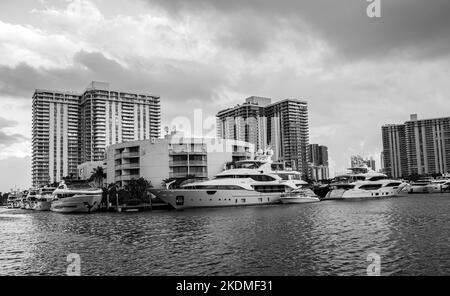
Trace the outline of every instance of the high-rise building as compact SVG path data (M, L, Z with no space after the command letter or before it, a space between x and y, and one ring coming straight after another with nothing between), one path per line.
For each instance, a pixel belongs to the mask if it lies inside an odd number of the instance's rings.
M47 184L50 181L60 180L61 176L68 176L71 174L76 174L79 157L79 102L81 94L66 92L61 92L46 90L36 90L32 99L32 181L33 185Z
M391 124L382 126L383 144L383 160L384 168L389 175L393 177L405 177L415 174L443 174L449 172L450 168L450 117L420 120L417 119L417 114L412 114L410 120L402 124L393 125Z
M100 82L92 82L83 93L60 92L41 90L36 90L33 96L33 151L32 170L33 186L45 185L50 182L60 181L63 177L72 175L77 177L77 164L89 161L100 161L104 159L106 146L122 142L145 139L158 138L160 134L160 97L151 95L111 90L109 84Z
M267 122L264 107L270 104L271 100L270 98L258 97L253 96L246 99L244 104L231 108L220 111L217 115L217 133L219 138L228 139L232 139L249 142L255 145L256 149L265 149L267 145Z
M295 99L288 99L273 103L271 103L271 99L259 97L251 97L246 99L244 104L231 108L220 111L217 115L217 129L219 138L239 140L249 142L255 145L256 149L263 149L270 147L274 152L274 160L279 161L283 161L289 166L308 175L308 154L309 134L307 102Z
M114 90L110 90L109 84L98 82L92 82L81 97L80 105L81 123L80 133L81 145L81 157L80 162L97 161L104 160L105 147L116 143L145 139L158 138L160 134L160 98L156 96Z
M405 125L390 124L382 127L383 151L382 158L382 168L384 172L390 177L399 178L408 175L408 168L406 146L406 140Z
M309 148L310 174L312 179L316 181L324 180L329 178L328 155L328 147L316 144L309 144Z

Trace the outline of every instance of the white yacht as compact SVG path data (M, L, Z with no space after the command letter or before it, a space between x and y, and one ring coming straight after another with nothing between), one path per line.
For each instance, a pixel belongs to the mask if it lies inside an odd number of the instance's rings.
M63 183L53 192L53 197L50 210L55 212L64 213L72 213L79 212L88 213L96 211L99 207L102 199L102 189L94 188L86 184L79 184L67 185Z
M450 179L440 179L432 181L430 184L429 184L425 186L425 191L429 193L441 193L450 191Z
M290 192L298 188L291 180L284 180L276 174L273 174L271 167L271 150L252 160L247 160L236 162L236 167L232 169L224 171L216 175L214 179L206 181L192 183L184 185L179 189L150 189L150 192L176 209L208 207L240 206L273 204L280 202L280 197L282 193Z
M50 211L53 198L53 193L56 188L51 188L43 187L45 188L41 188L38 195L34 205L33 210L40 211Z
M330 184L331 189L327 194L324 199L355 199L374 198L378 198L398 196L405 188L407 184L401 181L387 179L386 174L378 173L366 167L359 167L357 168L351 168L352 173L342 175L337 177L338 182Z
M32 210L35 205L35 203L37 199L38 191L40 191L36 188L30 188L26 197L24 201L23 202L23 208L25 209Z
M408 192L411 193L427 193L427 186L431 184L434 180L434 178L430 177L425 177L427 178L423 178L416 180L418 181L411 182L408 188Z
M282 193L280 199L281 203L286 204L293 204L304 203L319 202L320 200L314 193L312 190L308 189L297 189L293 191L288 193Z
M20 208L20 201L22 196L21 193L17 192L13 192L9 194L7 200L7 208L13 209L16 208Z
M277 175L283 180L289 180L294 183L297 187L297 189L291 192L287 193L283 193L280 198L281 203L304 203L317 202L321 200L316 195L309 187L309 183L301 179L302 174L298 171L288 170L282 169L284 170L277 170L273 173Z

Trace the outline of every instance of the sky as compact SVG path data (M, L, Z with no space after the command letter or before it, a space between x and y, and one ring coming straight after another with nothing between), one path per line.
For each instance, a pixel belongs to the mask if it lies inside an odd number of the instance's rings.
M375 159L379 168L381 147L381 125L389 123L401 123L409 119L410 114L417 113L420 118L450 116L450 0L380 0L380 17L368 18L367 9L371 3L364 0L277 0L72 0L1 0L0 5L0 193L17 186L23 189L31 185L31 98L35 88L62 90L83 91L92 80L109 82L113 88L145 92L161 96L162 126L173 126L187 118L193 122L194 113L201 112L204 135L214 135L214 116L219 110L237 105L252 95L270 97L275 101L288 98L308 101L310 132L310 142L328 146L331 175L344 171L349 165L351 155L358 154Z

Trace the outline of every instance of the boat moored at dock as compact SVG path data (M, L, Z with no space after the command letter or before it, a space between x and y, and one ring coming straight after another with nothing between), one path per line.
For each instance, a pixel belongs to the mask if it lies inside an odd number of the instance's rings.
M50 210L54 212L65 213L90 213L95 211L99 208L102 198L102 189L94 188L86 184L67 185L63 183L53 192L53 198Z
M49 187L43 187L45 188L41 188L34 205L33 210L40 211L50 211L51 207L51 204L53 200L53 193L56 188Z
M381 173L378 173L366 167L360 167L356 168L350 168L352 173L347 174L336 177L336 182L330 183L330 189L323 200L338 199L344 200L347 199L354 199L377 198L393 197L397 196L406 189L407 183L401 181L388 179L386 175Z
M211 207L262 205L279 203L282 192L285 193L298 189L297 185L290 180L284 180L272 171L271 166L271 151L268 151L262 155L257 156L254 160L246 160L236 162L236 168L226 170L216 175L214 179L205 181L186 184L177 189L150 189L150 192L176 209Z
M449 192L450 190L450 179L439 179L433 181L429 184L425 186L425 192L430 193L438 193Z
M434 178L430 177L426 177L428 178L423 178L419 179L416 181L411 182L409 186L408 187L408 193L428 193L427 188L431 185L434 180Z

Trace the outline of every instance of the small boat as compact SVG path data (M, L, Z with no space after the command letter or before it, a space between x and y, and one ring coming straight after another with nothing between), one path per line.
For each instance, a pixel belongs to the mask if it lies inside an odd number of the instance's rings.
M53 199L50 210L55 212L64 213L90 213L95 211L99 208L102 198L102 189L95 188L86 184L73 184L68 186L63 182L53 193L54 198Z
M280 198L281 203L286 204L293 204L306 203L319 202L320 200L314 193L312 190L306 189L298 189L291 192L282 194Z

